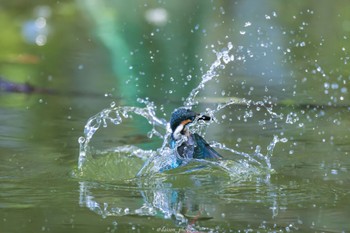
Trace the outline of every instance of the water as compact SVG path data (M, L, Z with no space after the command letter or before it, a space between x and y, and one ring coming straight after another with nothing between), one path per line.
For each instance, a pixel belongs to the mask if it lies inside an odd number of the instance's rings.
M165 169L175 163L177 159L175 154L168 144L170 137L170 127L165 119L161 119L156 116L156 107L152 101L139 99L139 103L146 107L118 106L113 102L109 108L103 110L88 120L84 130L84 137L79 138L80 149L76 176L81 180L79 204L84 206L104 217L111 216L155 216L167 219L174 219L178 226L196 229L190 221L194 219L208 220L221 213L207 207L205 203L196 197L197 193L205 190L206 194L214 195L217 188L224 190L246 181L253 181L269 186L271 175L275 172L270 162L275 146L280 142L287 142L287 138L279 138L276 134L266 148L266 154L262 153L261 145L256 145L255 151L251 153L242 152L228 147L222 143L213 141L211 145L221 151L225 151L229 154L227 159L216 161L197 160L189 163L182 167L163 172ZM122 124L125 119L131 118L134 114L144 117L151 126L151 130L147 134L149 138L157 136L163 140L162 146L158 149L148 150L143 150L132 145L126 145L101 151L92 148L89 144L97 131L114 125ZM213 51L217 58L203 76L199 85L190 92L183 105L188 108L192 108L200 103L195 99L199 92L205 89L205 84L211 80L220 78L217 73L219 69L225 69L224 64L234 61L234 56L228 53L233 48L232 43L228 43L227 47L219 52ZM106 192L108 193L109 185L99 184L98 188L83 180L93 180L101 182L117 182L127 186L128 191L132 190L142 196L142 202L136 205L129 202L108 201L97 197ZM283 114L276 114L271 107L266 107L265 101L258 101L229 99L226 103L220 104L214 109L207 108L205 113L213 119L211 123L220 124L216 117L217 113L232 105L244 104L248 110L252 106L258 106L265 109L271 119L283 120ZM191 131L204 134L210 125L196 123L190 129ZM276 216L279 205L277 198L271 197L271 213L272 217ZM244 119L253 117L252 111L247 110ZM230 159L230 154L239 158ZM287 121L290 121L290 115L287 115Z
M159 164L165 163L163 166L161 165L156 166L156 171L162 170L168 162L176 161L176 158L170 154L173 154L169 147L166 147L169 140L170 130L166 120L157 118L155 115L156 106L155 108L154 103L147 100L138 99L139 102L147 106L143 108L137 107L127 107L115 106L114 102L111 103L111 107L102 111L89 119L84 130L84 137L79 138L80 148L78 168L81 172L82 170L90 149L89 143L95 133L101 126L108 127L108 122L117 125L122 123L122 118L130 118L129 114L131 113L139 115L145 118L152 127L152 130L147 134L150 138L155 135L163 139L163 144L157 153L162 155L162 158L156 158L153 160L161 163ZM217 58L208 71L202 77L202 79L198 86L192 90L186 99L183 106L191 109L193 105L197 105L198 103L195 99L200 90L204 89L207 82L218 76L217 70L225 68L224 64L234 61L234 56L229 54L230 50L233 48L232 43L228 43L227 47L220 52L213 51L216 55ZM252 101L243 99L238 101L235 99L231 99L223 104L219 104L214 111L208 107L205 114L209 115L213 120L212 122L218 123L215 114L222 109L233 104L242 103L247 105L247 109L251 104L254 105L264 107L273 118L283 118L283 114L279 115L272 111L272 107L266 107L263 101L254 102ZM259 146L257 146L254 156L264 160L268 169L271 169L270 158L275 144L280 141L287 142L286 138L279 139L276 135L270 145L269 144L267 155L263 156L260 152ZM212 146L244 156L247 160L254 161L260 165L262 164L248 154L238 152L219 143L215 142ZM192 130L198 133L204 130L210 124L203 126L198 126ZM164 134L163 134L156 129L156 126L163 128ZM253 116L248 114L245 118Z
M349 11L347 1L295 1L281 4L275 1L204 1L199 5L192 1L181 2L169 1L73 1L27 2L15 0L1 3L0 25L2 29L0 63L0 75L3 80L32 85L35 90L25 94L0 91L0 232L309 232L349 232L349 176L350 163L349 127ZM222 161L193 161L182 167L167 171L159 172L173 157L169 148L167 122L172 111L181 105L211 116L213 120L207 124L192 124L191 130L199 133L224 156Z
M319 106L289 110L289 107L276 103L269 96L257 101L230 97L211 107L206 107L203 113L211 116L212 120L207 124L195 124L190 127L191 131L210 136L210 127L224 124L227 120L232 121L226 113L239 106L242 113L237 119L246 124L253 118L258 121L256 126L262 130L272 130L273 133L265 144L251 144L252 152L247 152L240 149L234 149L219 141L210 141L212 146L224 154L224 161L195 161L179 168L163 172L164 168L177 160L168 144L170 132L167 120L157 116L157 106L148 99L137 99L141 107L127 106L118 106L113 102L110 106L89 119L85 126L84 137L79 138L80 147L78 169L74 175L80 180L80 191L79 204L98 214L103 218L128 216L153 217L172 221L176 225L168 226L169 230L180 229L191 231L220 231L232 227L225 219L239 218L232 209L245 210L246 206L262 205L268 207L255 222L251 222L253 229L257 228L268 231L298 231L303 229L304 225L317 226L316 222L306 222L307 218L297 216L284 218L284 214L294 206L302 207L311 200L320 199L310 208L317 208L327 198L334 199L340 196L345 197L343 191L335 187L332 192L323 191L328 194L320 197L309 184L311 179L303 179L293 172L293 168L303 165L293 164L274 166L271 161L276 155L275 148L280 144L285 145L282 151L288 150L289 155L297 154L301 146L294 137L306 137L310 114L314 115L312 119L323 117L325 113ZM148 138L158 137L163 143L156 149L145 150L132 145L127 145L99 150L90 145L97 131L114 125L121 126L126 119L133 119L134 115L144 117L150 126L150 130L147 134ZM231 42L221 51L214 51L216 58L197 86L190 91L182 106L193 109L203 104L197 96L206 90L208 83L220 80L219 70L225 70L225 65L235 61L234 56L230 54L233 47ZM346 167L331 169L325 177L338 175L339 171L348 172ZM124 199L112 198L110 190L115 190ZM276 175L276 172L284 166L284 176ZM279 183L288 176L289 184ZM288 128L287 135L281 128ZM214 224L220 224L222 228L217 228ZM162 108L163 115L169 115ZM241 139L237 145L244 144ZM134 203L135 195L139 201ZM324 134L325 130L318 133Z

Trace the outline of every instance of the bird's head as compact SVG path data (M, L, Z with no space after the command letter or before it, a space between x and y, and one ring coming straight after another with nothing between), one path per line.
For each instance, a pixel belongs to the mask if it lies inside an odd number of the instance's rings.
M180 108L176 110L172 113L172 114L170 122L170 127L172 132L172 136L175 140L179 139L182 135L187 135L187 137L189 133L188 130L186 126L191 123L197 120L201 120L208 121L211 119L210 117L205 115L201 115L190 110L185 108Z

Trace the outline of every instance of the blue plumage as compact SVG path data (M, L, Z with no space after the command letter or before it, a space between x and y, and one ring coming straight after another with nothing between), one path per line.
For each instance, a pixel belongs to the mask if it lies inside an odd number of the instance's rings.
M187 125L191 123L196 120L210 120L210 117L203 115L198 114L188 109L181 108L174 111L171 117L170 123L170 127L172 131L171 140L170 145L174 150L177 146L176 151L178 154L179 159L179 163L181 163L181 160L190 159L220 159L223 157L218 153L197 133L191 134L188 129ZM186 136L185 140L184 141L183 136ZM182 144L180 140L183 140Z

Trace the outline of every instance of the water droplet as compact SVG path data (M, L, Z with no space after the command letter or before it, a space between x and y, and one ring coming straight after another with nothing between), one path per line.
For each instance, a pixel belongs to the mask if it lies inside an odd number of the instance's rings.
M147 133L147 137L150 138L154 137L153 136L153 132L151 131Z
M332 83L331 86L332 89L338 89L339 85L336 83Z
M233 47L233 45L230 41L228 44L228 50L231 50Z
M239 32L241 35L245 35L247 33L245 31L241 31Z
M283 143L289 142L288 141L288 139L286 138L282 138L278 140Z
M80 145L81 144L85 142L85 138L83 137L79 137L78 141Z

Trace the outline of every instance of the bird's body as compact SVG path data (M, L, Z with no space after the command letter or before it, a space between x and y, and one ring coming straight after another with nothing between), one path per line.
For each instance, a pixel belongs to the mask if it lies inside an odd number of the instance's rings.
M181 164L184 160L195 159L222 159L221 155L216 152L199 134L195 133L191 133L188 128L188 124L189 124L195 121L202 120L209 121L210 117L203 115L198 114L188 109L180 108L173 112L170 123L171 131L172 129L171 140L171 147L176 151L178 159L178 163Z

